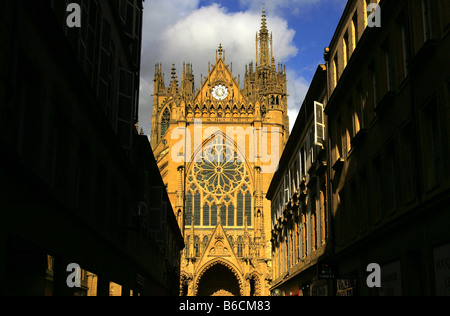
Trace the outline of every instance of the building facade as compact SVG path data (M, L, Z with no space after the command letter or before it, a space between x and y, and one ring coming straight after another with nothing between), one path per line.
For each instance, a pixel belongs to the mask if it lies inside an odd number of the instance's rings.
M331 211L334 222L335 265L339 275L336 286L338 295L437 295L450 292L445 283L449 270L440 263L448 261L450 234L446 224L449 220L450 178L449 167L444 162L449 160L449 130L448 120L450 113L449 84L450 80L449 35L449 2L422 0L413 3L409 1L379 1L376 13L371 16L380 21L380 27L370 27L371 13L367 8L372 1L350 1L332 40L326 58L329 69L328 75L329 101L325 109L328 118L330 171ZM382 288L369 288L366 283L367 265L375 263L381 267Z
M325 65L320 65L317 69L294 126L291 135L280 160L279 168L275 174L267 194L272 206L271 238L272 246L273 283L271 289L280 291L282 295L295 296L326 295L331 292L332 286L324 274L319 277L317 271L324 267L326 256L330 254L330 248L328 242L330 238L330 223L329 219L327 177L328 172L326 150L324 107L327 101L326 88L327 73Z
M449 220L450 172L445 162L449 161L450 149L448 120L450 113L450 59L448 55L450 43L450 13L448 1L388 1L354 0L348 2L329 47L325 49L326 73L326 100L324 106L326 133L326 199L325 206L329 231L325 255L318 259L319 265L309 276L307 270L298 272L292 284L281 281L275 283L273 288L287 295L302 287L306 278L327 279L328 290L311 290L306 294L319 295L448 295L450 290L448 283L450 272L448 265L450 246ZM297 273L289 258L297 258L303 244L298 243L291 247L290 235L297 236L295 226L289 226L289 210L295 210L295 198L276 199L276 195L290 190L290 186L279 183L282 172L288 181L289 175L303 172L300 166L295 167L292 173L287 165L271 186L272 210L272 230L274 260L282 265L274 274L287 279L293 273ZM378 268L381 287L373 287L367 280L374 263ZM312 85L305 102L320 101L316 84ZM284 154L286 162L297 160L298 150L289 151L289 142Z
M267 28L266 15L263 11L261 28L256 37L256 64L251 63L247 66L242 89L240 78L233 75L232 66L226 64L225 52L220 44L216 54L215 64L209 65L208 76L202 78L199 90L195 89L192 65L184 63L182 78L179 85L174 66L169 87L165 86L161 65L156 65L152 123L151 144L180 227L183 232L186 247L182 258L181 271L181 295L268 295L272 277L270 237L270 203L264 197L278 163L280 155L289 136L289 123L287 115L286 73L281 64L276 67L273 53L272 36Z
M0 294L8 295L178 295L179 283L180 251L185 246L147 138L137 132L142 12L142 1L135 0L99 1L19 0L1 2L0 31L2 39L0 50L0 188ZM79 4L81 21L80 27L70 28L67 23L69 2ZM71 287L67 284L71 263L81 267L73 271L81 278L79 287ZM158 218L158 226L150 225Z

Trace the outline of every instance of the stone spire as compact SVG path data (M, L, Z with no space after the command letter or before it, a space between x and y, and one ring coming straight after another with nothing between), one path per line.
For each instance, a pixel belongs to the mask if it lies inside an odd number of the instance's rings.
M267 11L263 10L262 15L261 29L257 35L257 58L258 66L263 67L267 66L268 68L272 63L269 46L271 41L268 29L267 28L266 16L266 12Z

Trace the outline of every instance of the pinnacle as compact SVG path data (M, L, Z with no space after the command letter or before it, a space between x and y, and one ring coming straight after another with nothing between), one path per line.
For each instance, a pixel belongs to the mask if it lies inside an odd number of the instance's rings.
M261 32L268 32L267 25L266 16L266 12L264 9L262 12L262 20L261 24L262 24L261 28Z

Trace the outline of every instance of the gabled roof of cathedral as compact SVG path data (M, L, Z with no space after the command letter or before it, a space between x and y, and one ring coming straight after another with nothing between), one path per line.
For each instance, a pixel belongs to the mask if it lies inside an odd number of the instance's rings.
M225 61L225 54L223 48L221 44L219 44L219 48L216 52L216 63L209 69L209 73L207 77L202 78L201 86L194 98L197 102L198 100L203 95L210 92L210 85L222 84L226 84L229 88L234 94L235 99L240 100L245 103L246 99L242 93L241 88L233 76L232 72L226 64ZM235 94L238 92L239 96Z
M209 262L214 261L219 258L228 261L233 265L241 272L242 271L236 255L225 231L220 220L215 229L201 258L196 268L201 269ZM197 274L200 271L196 271Z

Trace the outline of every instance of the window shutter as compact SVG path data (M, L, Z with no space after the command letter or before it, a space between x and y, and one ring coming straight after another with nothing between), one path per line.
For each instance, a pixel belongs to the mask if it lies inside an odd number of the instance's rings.
M323 104L322 104L318 102L314 102L314 115L315 135L315 139L314 141L315 145L322 147L324 145L325 137L324 111Z

